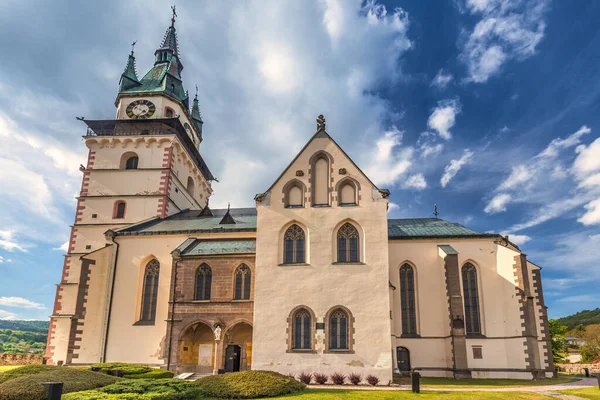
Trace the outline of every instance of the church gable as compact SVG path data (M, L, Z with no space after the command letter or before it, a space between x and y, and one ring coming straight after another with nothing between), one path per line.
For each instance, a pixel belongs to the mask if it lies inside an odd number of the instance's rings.
M257 205L272 205L279 204L285 208L323 207L338 206L358 206L364 201L376 201L386 199L390 191L378 189L372 182L325 130L325 119L321 114L317 120L317 131L293 160L267 191L256 196Z

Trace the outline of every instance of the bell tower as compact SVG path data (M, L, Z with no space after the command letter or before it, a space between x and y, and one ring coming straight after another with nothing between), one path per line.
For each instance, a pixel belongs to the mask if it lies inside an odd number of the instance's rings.
M104 233L149 219L161 219L185 209L200 210L207 206L209 197L212 193L211 182L215 179L199 152L203 122L196 94L191 111L188 92L184 88L181 73L183 69L178 48L175 24L176 15L173 7L173 15L160 47L155 51L155 62L151 69L139 80L133 46L119 84L119 89L115 102L117 118L109 120L94 120L82 119L87 126L84 141L89 151L87 165L81 168L83 177L67 253L64 261L62 278L58 286L48 339L47 355L49 364L70 364L102 361L102 348L90 352L88 347L80 359L79 348L86 345L81 326L99 323L90 321L86 309L89 275L94 272L85 261L90 255L112 245Z

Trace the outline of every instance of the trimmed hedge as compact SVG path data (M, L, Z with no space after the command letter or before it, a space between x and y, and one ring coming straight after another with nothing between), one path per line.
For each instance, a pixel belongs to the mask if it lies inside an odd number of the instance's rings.
M45 400L47 395L46 389L41 384L45 382L63 382L63 393L75 392L97 388L115 383L121 379L119 378L84 370L66 367L52 367L45 371L17 377L11 379L0 384L0 400Z
M210 376L199 379L196 383L202 390L205 397L211 398L242 399L259 398L280 396L297 392L304 390L306 386L302 383L298 382L294 378L270 371L244 371L222 375Z
M171 378L175 375L171 371L154 368L144 365L116 362L104 363L94 364L89 367L92 371L131 379L152 379Z
M45 365L29 365L25 366L19 367L8 370L0 375L0 382L4 382L21 376L35 374L55 369L60 367L51 366Z
M143 380L126 380L95 390L73 393L63 396L63 400L169 400L187 400L198 399L202 397L202 390L193 382L188 382L180 380L166 379L159 379Z

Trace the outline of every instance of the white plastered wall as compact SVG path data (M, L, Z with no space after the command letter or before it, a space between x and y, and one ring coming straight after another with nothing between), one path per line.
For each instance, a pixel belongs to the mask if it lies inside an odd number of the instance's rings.
M258 205L258 226L255 295L253 357L252 368L274 370L285 374L302 372L343 373L357 372L364 376L371 374L378 376L383 384L390 381L392 370L390 343L389 291L387 249L387 202L332 141L327 138L315 138L270 190L270 205ZM316 353L288 352L288 328L287 320L292 309L301 305L309 307L315 314L316 322L324 322L325 313L338 304L349 309L354 315L354 354L325 353L324 332L317 329ZM308 200L305 208L284 208L282 188L293 179L301 180L308 188L310 157L321 149L327 151L333 159L331 189L335 188L337 181L345 177L353 177L361 185L359 206L338 208L335 189L331 194L331 207L310 208L310 194L306 193ZM359 227L362 265L336 264L334 240L336 228L350 219ZM307 265L283 266L282 239L283 230L295 220L305 229L307 236ZM338 174L341 167L346 169L346 175ZM304 176L297 176L297 171L302 171Z

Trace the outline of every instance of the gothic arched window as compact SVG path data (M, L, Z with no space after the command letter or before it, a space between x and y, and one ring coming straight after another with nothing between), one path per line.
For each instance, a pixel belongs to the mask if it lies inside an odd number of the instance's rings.
M329 319L329 350L349 350L349 316L342 310L336 310L331 315Z
M293 345L292 350L312 350L312 342L311 338L312 330L311 314L305 309L300 309L294 313L293 318Z
M462 268L463 293L465 309L466 334L481 334L479 304L477 278L477 271L474 265L470 263L466 263Z
M113 214L113 218L117 219L121 219L125 217L126 205L125 201L116 201L114 207Z
M284 237L284 264L305 263L305 232L296 224L292 224L286 231Z
M236 269L235 274L235 287L234 300L250 300L251 280L251 270L247 265L243 264Z
M140 320L143 321L153 322L155 320L158 288L159 279L160 265L158 261L154 259L149 262L146 266L144 274L142 300L141 315Z
M207 264L203 263L196 271L195 286L195 300L210 300L211 294L212 270Z
M192 177L188 177L187 182L187 190L189 194L193 197L195 194L195 185L194 181Z
M359 236L358 231L355 226L349 223L345 223L342 227L340 227L337 234L338 256L338 262L359 262Z
M400 287L402 330L402 334L409 335L417 335L416 322L415 291L414 278L414 268L408 264L405 264L400 267Z
M138 167L139 157L137 156L132 156L128 158L125 164L125 169L129 169L127 170L133 169L137 169Z
M356 194L356 188L354 184L350 181L346 181L340 188L338 192L338 203L341 205L357 205Z
M311 175L310 180L311 182L312 206L329 206L331 175L330 166L330 162L327 154L323 153L317 153L311 161Z

